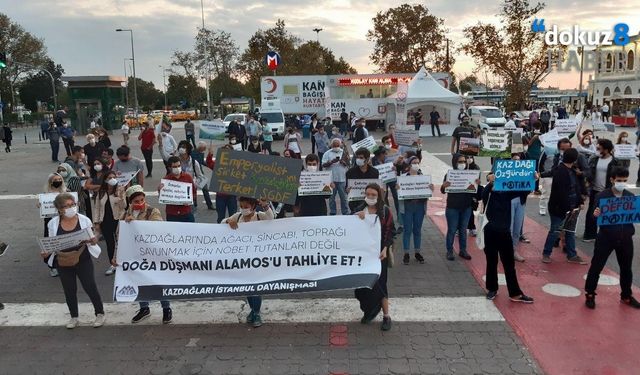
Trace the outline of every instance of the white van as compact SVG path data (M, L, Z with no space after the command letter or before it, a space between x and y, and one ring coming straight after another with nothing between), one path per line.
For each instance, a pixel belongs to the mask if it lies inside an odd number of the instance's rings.
M267 125L271 128L273 137L284 138L285 132L285 118L280 106L279 100L265 100L262 104L260 112L260 119L264 119L267 121Z
M491 128L496 127L502 127L506 124L506 120L502 112L499 108L491 106L470 106L468 109L468 114L470 118L470 124L479 128L482 130Z

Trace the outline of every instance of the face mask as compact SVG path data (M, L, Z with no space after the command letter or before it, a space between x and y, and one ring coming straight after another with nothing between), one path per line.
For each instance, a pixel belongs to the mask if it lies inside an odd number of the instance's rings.
M332 151L337 153L341 151L341 148L339 147L334 147L333 146Z
M626 183L624 182L615 182L614 185L614 189L619 192L623 192L626 187Z
M235 140L231 140L230 143L232 144L236 144L237 141L234 139Z
M411 168L412 171L416 171L416 172L420 169L420 165L418 164L411 164L410 168Z
M185 155L187 152L188 151L184 148L180 148L178 151L180 155Z
M318 169L318 167L316 166L307 166L307 170L311 172L316 172Z
M171 168L172 173L176 175L180 175L182 170L181 169L180 167L174 167L176 168Z
M132 204L132 209L135 211L142 211L145 207L146 203L144 202L140 204Z
M368 206L375 206L377 203L377 198L367 198L369 197L365 198L365 201Z
M591 140L589 139L585 139L584 142L585 145L589 145L591 144Z
M473 158L469 158L468 160L467 158L467 162L468 164L472 164L474 163L474 159Z
M95 171L98 172L102 171L102 167L103 169L102 165L95 165L94 168Z
M107 184L111 186L116 186L118 183L117 179L113 178L112 178L108 180L107 179Z
M63 182L61 181L53 181L51 185L53 185L51 186L55 188L59 188L61 187Z
M622 137L621 140L622 142L626 142L628 138L629 137Z
M93 144L94 146L96 142L95 139L90 139L89 142L89 144L93 146Z
M365 165L366 161L367 160L361 159L356 159L356 162L357 166L361 167Z
M67 218L72 218L77 215L78 211L77 205L73 207L67 208L64 211L64 216Z
M248 216L253 214L253 209L249 208L241 208L240 211L243 216Z
M392 146L391 144L385 144L385 149L389 150L393 147Z
M63 124L63 127L66 127L64 128L68 127L68 124Z
M57 172L64 178L68 176L68 172L66 171L62 171L64 172Z
M257 147L259 143L260 142L252 142L253 145Z
M466 163L458 163L457 165L457 169L460 170L464 170L466 167Z

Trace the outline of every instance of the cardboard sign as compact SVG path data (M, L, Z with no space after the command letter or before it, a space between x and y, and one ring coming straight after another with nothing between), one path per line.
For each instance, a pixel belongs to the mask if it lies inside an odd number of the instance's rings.
M238 151L242 151L242 145L243 144L237 143L233 145L232 144L233 150Z
M83 241L90 240L94 237L91 227L63 235L42 238L38 238L40 248L43 252L50 253L58 252L64 250L71 249L80 245Z
M298 196L321 195L332 195L332 190L330 186L332 181L332 172L330 171L311 172L307 171L302 171L300 175L300 186L298 189Z
M478 156L480 151L480 139L476 138L471 138L461 137L459 141L459 153L463 155Z
M59 193L45 193L43 194L39 194L38 196L40 207L39 212L40 210L40 218L50 218L58 215L58 211L54 205L54 201L56 197ZM78 196L77 192L70 192L71 195L73 195L76 203L78 202Z
M430 187L431 183L431 175L407 175L398 177L398 200L425 199L431 197L433 192Z
M378 184L384 191L386 189L386 185L381 180L377 179L352 179L348 181L348 188L350 188L348 195L348 201L360 201L364 200L365 196L365 192L366 186L372 183Z
M221 120L215 120L212 122L201 122L199 128L200 129L199 134L199 139L221 140L225 139L226 128L224 124Z
M479 156L498 157L502 157L506 158L511 156L510 143L510 133L502 129L490 129L483 131L481 136L480 151Z
M295 204L298 190L302 164L301 160L225 149L218 149L216 157L216 163L209 186L211 191L266 200L289 204Z
M496 160L494 166L494 173L495 177L494 188L495 191L531 191L535 190L536 160Z
M358 142L353 144L352 143L351 147L354 153L360 148L365 148L372 152L377 148L377 146L375 140L373 136L370 136Z
M557 130L558 134L565 136L567 136L571 134L576 132L577 124L576 120L574 119L558 119L555 123L554 129Z
M640 196L622 196L603 199L600 199L598 203L601 213L597 220L597 224L601 226L640 223Z
M116 178L118 182L118 186L125 186L129 184L133 178L135 178L139 171L135 171L133 172L117 172L117 174Z
M449 187L445 188L445 193L476 193L478 189L478 184L477 186L476 180L480 178L480 171L476 170L462 170L452 169L447 172L447 176L446 178L450 185Z
M373 167L376 168L379 172L379 176L381 180L385 183L396 181L397 177L396 169L393 163L390 162L383 164L381 164Z
M419 131L407 129L403 130L396 129L394 132L394 138L397 144L405 146L416 147L418 146L418 142L420 138Z
M637 147L632 144L614 144L614 154L617 159L624 160L631 160L637 158Z
M539 136L539 138L544 148L544 152L548 155L554 155L558 153L557 142L564 137L560 135L556 129L552 129L552 130L546 133Z
M193 194L192 190L193 186L192 184L179 181L175 181L166 179L161 179L161 183L163 186L159 193L159 197L158 201L160 204L175 205L193 205Z

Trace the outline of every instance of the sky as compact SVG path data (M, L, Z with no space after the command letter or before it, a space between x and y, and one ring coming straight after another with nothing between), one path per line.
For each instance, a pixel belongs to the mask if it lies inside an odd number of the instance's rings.
M134 30L134 37L137 77L153 81L157 88L163 90L163 66L168 67L173 50L192 50L196 29L202 25L201 0L55 0L0 0L0 10L37 37L43 38L50 56L65 69L66 75L124 75L125 58L131 57L130 33L116 33L115 28L129 28ZM372 28L372 19L377 13L406 2L393 0L202 0L204 4L205 27L225 30L231 34L242 52L245 48L248 40L257 30L273 27L278 18L284 19L289 31L304 40L316 40L316 33L311 29L322 28L319 37L321 43L333 50L336 56L342 56L361 73L374 73L377 67L368 60L374 44L366 40L366 32ZM630 27L630 36L640 32L640 21L637 17L637 3L633 0L620 0L613 2L590 0L572 1L548 0L541 14L547 26L556 24L562 29L578 25L585 30L610 30L615 23L626 22ZM459 44L464 39L462 29L479 21L497 23L500 0L468 1L435 0L425 4L433 14L445 20L449 39ZM578 87L579 76L577 72L567 73L551 73L541 85L572 89ZM459 52L456 56L454 71L459 79L473 73L475 66L473 59ZM587 71L584 75L585 88L590 75ZM484 74L481 70L479 77L484 81ZM129 62L127 68L129 76L131 67Z

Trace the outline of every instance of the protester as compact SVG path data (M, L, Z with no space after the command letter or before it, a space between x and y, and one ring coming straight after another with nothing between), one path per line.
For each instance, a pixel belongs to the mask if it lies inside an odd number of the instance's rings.
M627 224L607 225L600 225L595 244L593 256L585 283L586 299L585 303L588 308L595 309L595 302L596 290L600 274L606 264L611 252L615 251L620 271L621 302L629 306L640 309L640 303L632 295L632 272L633 250L633 236L635 232L634 223ZM634 197L634 194L625 189L629 175L628 169L621 167L616 167L611 171L610 182L611 187L597 194L596 201L601 203L603 199L626 197ZM599 206L594 209L594 217L599 217L603 212Z
M326 130L324 125L317 125L317 131L313 136L317 150L317 153L319 160L322 160L323 156L329 149L330 145L329 139L327 135Z
M452 155L459 153L460 145L460 138L476 138L478 134L477 129L472 127L470 124L468 116L464 115L461 122L460 126L456 127L453 132L452 137L450 151Z
M219 192L216 192L216 201L217 223L221 223L224 218L232 215L237 212L237 198L235 195L231 195ZM213 158L214 147L212 144L207 155L206 162L207 167L213 170L215 167L215 161ZM222 148L232 149L232 145L226 145Z
M540 121L536 121L536 122L532 124L532 129L530 132L526 133L523 142L527 147L525 154L525 158L528 160L532 160L536 162L536 171L541 173L540 161L544 148L541 140L540 139L542 124ZM539 196L542 195L539 185L539 180L536 180L536 182L534 194Z
M203 141L199 141L197 144L197 148L191 152L191 158L197 162L200 167L199 169L200 175L205 176L204 171L202 167L207 165L205 159L205 152L207 149L207 143ZM213 204L210 196L208 184L206 184L200 187L203 194L206 203L209 210L214 210Z
M421 127L422 123L422 116L423 118L422 112L420 108L418 108L418 110L414 113L413 118L414 116L414 129L415 131L419 131ZM432 128L433 130L433 126L432 124Z
M259 122L257 122L253 115L249 115L247 116L248 120L246 126L247 136L251 142L252 137L259 140L259 139L261 135L261 128L262 128Z
M343 137L347 135L348 130L349 126L349 116L346 112L346 108L342 108L340 115L340 124L339 131L340 133Z
M593 141L594 138L593 131L589 129L583 131L581 135L579 133L579 142L577 148L579 152L583 157L590 158L596 154L596 147Z
M64 180L60 174L56 173L51 173L48 177L47 183L44 188L43 193L54 193L59 194L67 192ZM44 219L44 237L49 237L48 224L51 220L51 216ZM50 277L57 277L59 274L56 268L50 267L49 271ZM40 208L40 202L37 203L37 208Z
M261 130L263 139L262 149L269 153L270 154L273 152L271 147L273 140L273 135L271 127L268 125L267 120L263 118L260 122L262 126Z
M357 143L365 139L370 136L369 135L368 131L365 127L366 122L364 118L361 118L356 121L356 127L353 132L353 143Z
M292 157L297 159L301 159L301 155L302 151L301 146L302 138L299 132L295 132L293 128L289 127L285 136L284 145L285 150L289 150L293 154Z
M78 204L79 212L88 215L86 205L88 201L88 197L85 191L82 186L80 177L76 173L70 165L66 163L63 163L58 166L56 171L59 175L63 177L64 183L66 187L68 192L76 192L78 195ZM88 208L90 213L90 206L89 208Z
M395 139L395 133L396 127L394 124L390 124L388 127L388 134L391 138L391 145L393 149L399 149L399 145L397 143Z
M440 115L436 109L435 110L435 106L432 112L430 112L430 121L432 133L432 136L435 137L435 130L433 129L437 129L438 135L438 137L441 137L441 134L439 125ZM420 108L419 110L418 108L418 112L421 112ZM419 126L418 129L416 130L419 130Z
M141 141L141 151L144 157L147 171L146 178L152 178L153 162L153 147L156 142L156 137L153 126L149 124L142 124L142 130L138 137L138 140Z
M116 243L116 236L119 220L123 217L126 205L124 186L118 186L118 182L116 178L116 172L111 171L104 174L99 189L93 196L91 200L93 217L94 229L104 237L107 247L107 252L109 257L109 261L112 262L114 258ZM112 264L105 272L106 277L111 275L115 272L115 268Z
M263 150L260 144L259 139L257 136L250 136L250 142L247 149L248 152L257 153L261 153L264 151Z
M102 159L96 159L93 163L90 173L90 178L85 181L84 187L87 191L98 192L102 184L103 178L106 173L110 171L106 166Z
M389 200L389 192L391 192L393 199L397 217L398 223L397 233L399 233L403 230L402 223L402 215L400 212L401 203L398 199L397 187L396 181L391 181L386 184L386 188L384 199L386 205L391 207ZM382 144L385 146L377 148L374 152L374 156L372 159L372 165L375 167L387 163L388 154L392 150L391 147L390 136L387 135L382 138ZM397 169L395 165L393 166L397 176L402 170Z
M190 121L192 120L188 119L187 120L184 126L185 134L185 139L189 142L191 143L194 148L196 147L195 140L195 125Z
M464 117L466 117L467 116L464 110L464 108L460 108L457 118L460 126L463 122L464 121Z
M55 123L51 121L48 128L47 133L49 140L51 150L52 154L52 161L58 163L59 163L59 147L60 149L59 141L61 136L60 131Z
M258 200L246 197L241 197L238 199L240 207L240 212L229 217L223 220L223 223L228 224L231 229L236 230L240 223L254 222L259 221L272 220L274 217L273 212L267 202L262 202L262 212L256 212L256 208L258 204ZM250 324L255 328L262 326L262 321L260 313L262 302L262 296L248 296L247 301L251 310L246 320L248 324Z
M540 129L543 134L548 132L550 128L550 124L552 115L546 106L544 107L543 107L540 113L539 117L540 125L541 123Z
M382 331L387 331L391 329L392 322L389 311L389 299L387 285L388 265L389 260L388 258L391 254L389 249L393 246L395 229L393 223L393 219L391 211L384 203L382 195L382 189L376 184L369 184L365 190L365 207L357 213L360 219L364 220L367 215L376 215L376 221L380 221L381 235L380 251L381 269L380 276L372 288L362 288L356 289L355 294L360 303L360 307L364 314L361 320L361 324L367 324L375 319L381 309L383 312L383 321L381 327Z
M477 228L476 228L474 211L478 210L479 203L482 199L482 192L484 187L480 183L482 182L478 179L478 189L476 193L472 199L473 200L472 211L467 228L470 236L475 238L477 235ZM470 170L475 170L480 171L480 167L476 164L473 156L466 156L467 168Z
M101 143L104 148L107 149L111 148L112 144L106 130L102 128L96 128L96 132L98 137L98 143Z
M88 241L84 241L77 247L63 250L57 253L42 252L41 255L50 266L58 269L59 274L71 318L65 328L72 329L78 326L77 277L94 306L95 320L92 327L101 327L105 322L105 318L102 300L95 281L93 263L91 256L97 257L101 250L96 246L97 241L95 237ZM91 220L87 217L78 213L78 208L73 196L67 193L61 193L54 199L54 205L60 215L55 217L48 223L49 236L65 235L83 230L92 226Z
M335 186L331 197L329 201L329 207L330 215L336 215L337 211L336 204L336 195L339 195L341 211L342 215L348 215L350 211L347 203L346 184L346 174L350 160L349 154L342 146L342 140L335 138L331 140L331 149L323 155L322 163L323 169L332 171L332 181Z
M193 201L197 202L197 189L191 175L182 171L182 166L181 159L176 156L172 156L167 160L167 164L170 171L164 178L169 180L183 182L192 184ZM188 204L180 205L174 205L168 204L166 207L166 220L174 222L195 222L195 220L192 209L192 205ZM158 192L162 189L163 185L162 182L158 188Z
M191 157L192 153L192 145L188 141L184 140L179 142L178 148L178 152L181 163L181 167L183 172L189 174L193 180L193 181L196 186L196 188L202 186L206 186L206 179L204 176L204 172L199 162ZM194 200L194 207L198 208L197 207L197 200ZM213 207L208 206L209 209Z
M420 264L424 264L424 259L421 253L421 238L423 220L426 214L428 199L410 199L403 201L404 210L402 222L405 227L403 234L403 252L404 250L403 262L406 266L410 261L410 247L411 237L413 234L414 248L414 257ZM406 159L405 168L400 175L407 176L412 176L421 175L420 164L420 160L414 156ZM429 189L433 189L432 183Z
M123 142L125 146L128 146L128 143L130 135L130 130L126 119L122 122L121 131L123 138Z
M105 167L109 169L110 170L114 168L115 166L114 153L113 149L109 148L110 149L103 150L101 160L105 163Z
M305 217L310 216L327 216L327 200L329 196L325 195L309 195L307 196L297 196L296 203L294 209L295 216ZM320 163L317 154L308 154L305 158L305 170L309 172L318 172Z
M84 150L82 146L73 146L71 155L66 157L64 163L70 165L79 177L84 177L85 173L85 164L84 166L85 157Z
M62 128L60 131L63 141L64 146L68 157L70 156L73 148L75 144L74 139L76 132L64 119L62 123Z
M100 158L104 149L102 144L97 143L95 135L89 133L86 137L87 143L83 147L84 153L86 156L87 162L90 167L94 165L94 161Z
M117 149L116 154L118 159L115 163L113 170L119 174L122 173L132 173L136 172L136 174L130 182L131 185L139 185L144 187L144 166L141 160L132 156L129 147L124 145Z
M5 144L5 152L7 153L11 152L11 148L13 136L12 135L12 131L8 123L5 123L2 129L0 129L0 130L3 134L2 140Z
M355 153L355 166L349 169L346 173L346 192L350 192L349 180L368 179L379 179L379 171L371 166L369 162L370 156L370 151L365 148L359 148ZM351 212L355 212L356 208L362 203L357 201L349 202L349 208Z
M601 108L601 115L603 122L609 122L610 118L609 117L609 106L607 102L604 102L604 103Z
M245 125L241 124L234 120L235 121L231 121L228 127L229 139L233 136L236 140L236 142L242 145L242 150L246 150L246 142L245 140L247 135Z
M170 168L168 160L177 153L178 144L173 136L170 134L172 127L168 122L163 122L161 128L161 133L157 137L158 144L160 153L166 168L168 174L170 172Z

